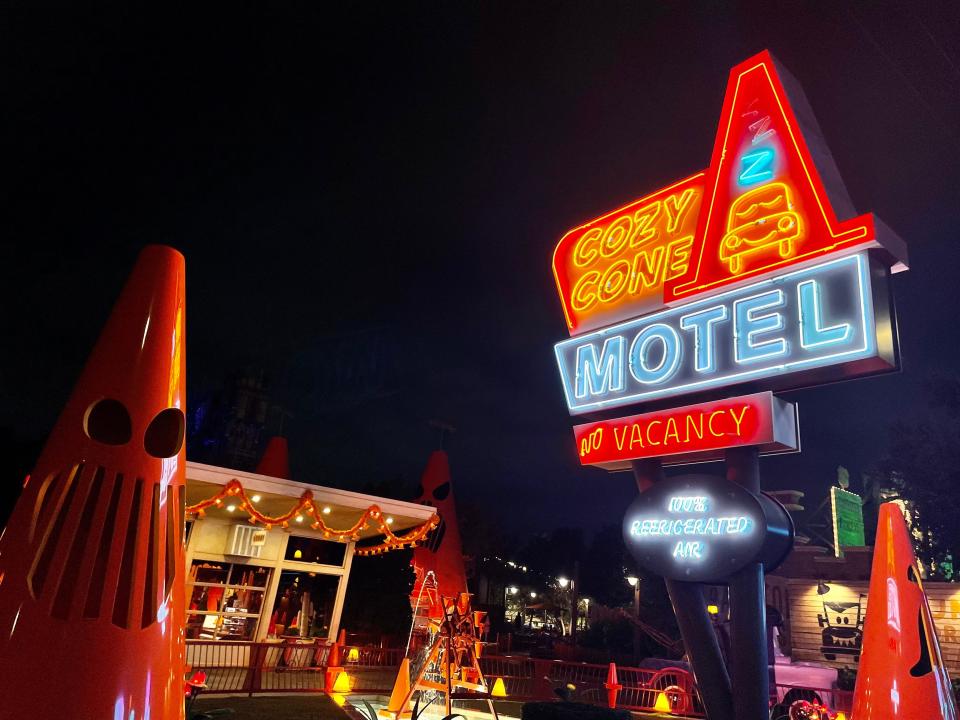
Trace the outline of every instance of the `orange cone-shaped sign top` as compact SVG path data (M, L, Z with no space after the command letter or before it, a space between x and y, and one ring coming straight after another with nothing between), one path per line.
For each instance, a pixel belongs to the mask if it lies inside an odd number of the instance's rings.
M288 444L286 438L275 436L269 439L267 446L256 468L256 473L277 478L290 479Z
M888 503L880 507L861 657L851 717L857 720L954 720L958 717L948 675L944 667L930 610L922 585L908 530L900 508L896 504Z
M435 508L440 517L440 524L426 539L424 543L414 549L413 563L417 575L412 597L416 598L427 573L432 570L436 576L439 594L443 596L456 596L467 591L467 587L460 536L451 486L449 465L446 452L438 450L431 454L421 480L421 496L415 501Z
M144 249L15 507L0 542L0 693L3 717L138 718L166 720L183 718L184 556L183 552L185 357L184 257L168 247L152 246Z

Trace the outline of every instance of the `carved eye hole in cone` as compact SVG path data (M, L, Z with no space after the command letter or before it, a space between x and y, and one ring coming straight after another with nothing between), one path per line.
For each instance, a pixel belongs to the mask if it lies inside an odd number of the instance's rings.
M122 403L114 399L104 398L93 404L88 410L84 422L84 429L89 438L104 444L116 446L126 444L130 440L132 433L132 426L129 413Z
M168 458L174 456L180 451L184 438L185 421L182 411L178 408L168 408L157 414L150 423L145 433L144 440L145 450L151 455L158 458Z
M434 499L441 501L446 499L450 492L450 483L449 481L442 484L435 489L432 494Z

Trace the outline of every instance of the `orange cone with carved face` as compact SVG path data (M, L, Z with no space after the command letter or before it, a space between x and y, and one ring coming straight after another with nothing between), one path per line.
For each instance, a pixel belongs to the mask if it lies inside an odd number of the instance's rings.
M467 586L461 541L452 489L448 457L445 451L438 450L431 453L421 479L421 495L415 502L434 507L440 518L440 525L414 550L412 562L416 575L412 598L417 598L428 573L432 571L435 575L439 594L443 596L456 596L467 591Z
M183 509L184 505L185 307L183 256L168 247L145 247L108 321L17 502L0 542L0 712L3 717L178 720L183 717L184 625Z
M924 592L907 525L898 504L886 503L880 507L862 649L851 716L852 720L955 720L958 716L949 678L944 666L928 602Z

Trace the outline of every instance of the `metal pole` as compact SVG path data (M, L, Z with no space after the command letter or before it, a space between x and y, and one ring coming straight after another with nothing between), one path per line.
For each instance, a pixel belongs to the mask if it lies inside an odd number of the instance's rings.
M766 720L769 716L769 677L764 576L762 563L756 562L748 565L731 577L729 587L731 642L731 680L735 689L734 706L738 720ZM754 494L760 494L758 450L754 447L727 449L726 456L727 479L740 485Z
M734 720L733 704L730 681L699 584L665 580L697 686L704 704L709 720ZM656 458L632 462L633 471L640 493L649 488L664 477L660 460Z

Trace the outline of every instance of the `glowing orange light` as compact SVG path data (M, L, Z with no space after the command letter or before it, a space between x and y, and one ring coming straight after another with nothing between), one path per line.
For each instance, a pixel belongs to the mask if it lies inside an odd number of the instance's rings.
M703 189L703 172L645 197L569 232L558 242L553 259L554 275L570 331L574 334L598 327L659 307L662 303L662 290L665 282L686 273Z
M657 697L657 699L654 707L654 711L659 712L671 712L672 708L668 697L665 692L660 692Z
M334 693L350 693L350 679L346 672L341 671L337 674L332 691Z

